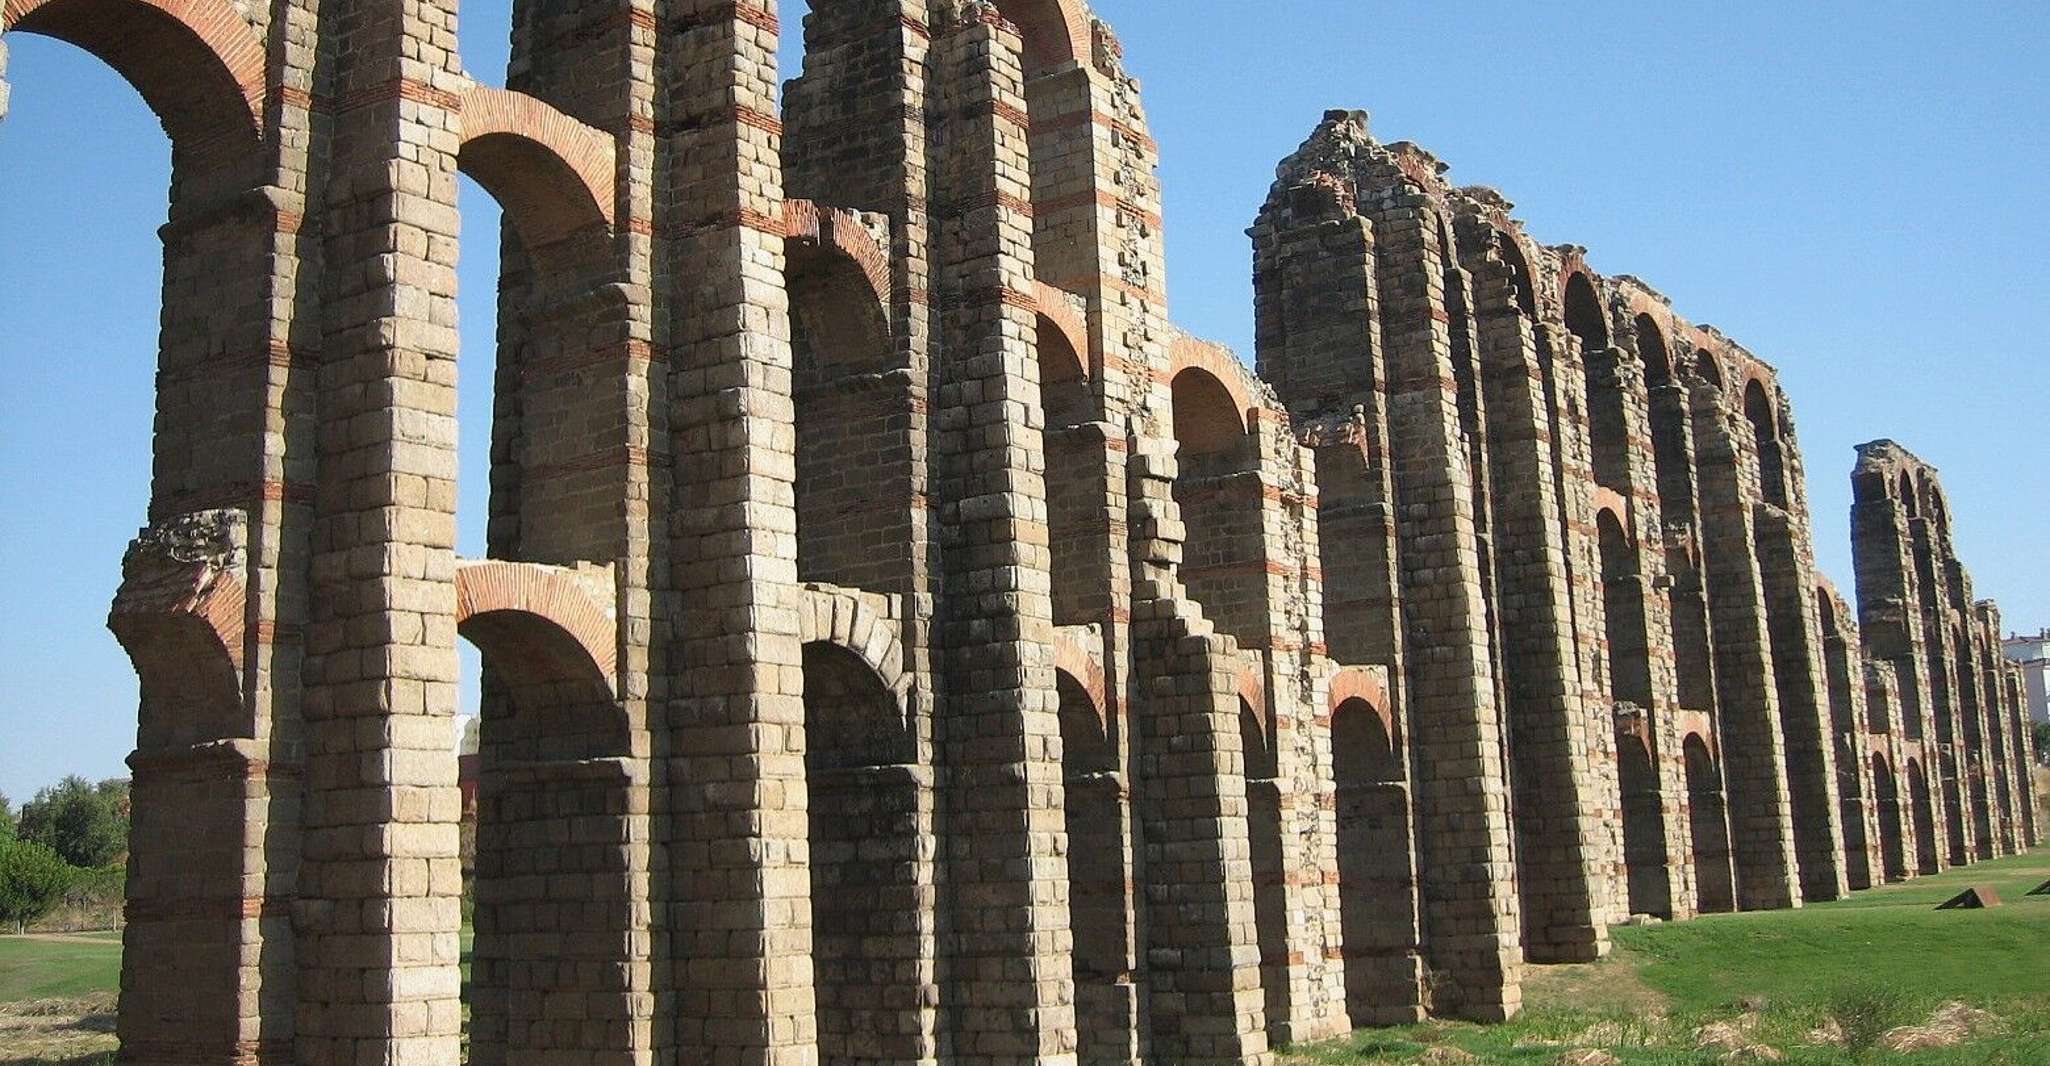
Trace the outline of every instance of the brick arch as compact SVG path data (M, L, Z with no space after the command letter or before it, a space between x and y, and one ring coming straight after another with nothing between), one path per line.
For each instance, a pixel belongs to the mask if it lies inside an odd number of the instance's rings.
M1399 742L1394 720L1390 709L1386 684L1380 676L1361 667L1344 667L1330 678L1328 707L1334 717L1347 702L1358 700L1371 709L1380 720L1385 734L1393 745Z
M1106 736L1109 730L1109 710L1106 675L1098 659L1079 643L1064 635L1057 634L1054 641L1054 665L1057 672L1067 674L1089 697Z
M144 573L130 566L106 622L139 675L147 719L142 726L145 745L186 743L243 736L250 732L242 718L246 591L234 574L202 562L168 563Z
M1041 327L1051 326L1067 344L1069 350L1074 353L1079 377L1086 380L1091 377L1089 363L1091 350L1086 319L1074 307L1064 291L1041 281L1035 283L1035 298Z
M1710 717L1707 712L1683 710L1677 714L1677 729L1682 748L1689 737L1698 738L1707 752L1719 763L1721 756L1714 734Z
M546 246L587 228L612 225L615 215L616 145L609 136L524 93L477 85L464 92L460 105L462 133L458 158L459 169L485 187L500 203L528 247Z
M1635 542L1631 525L1628 519L1629 510L1627 502L1621 494L1610 488L1598 486L1593 493L1592 499L1593 517L1598 521L1602 513L1607 512L1612 516L1627 542L1634 548Z
M1166 378L1171 390L1188 375L1198 375L1204 388L1220 390L1229 400L1236 430L1240 435L1249 432L1250 413L1257 407L1247 388L1242 367L1228 349L1216 344L1178 333L1174 338L1170 351L1170 363Z
M1261 726L1266 737L1272 739L1275 733L1271 712L1267 701L1265 689L1260 676L1260 664L1256 661L1247 663L1237 676L1235 687L1236 694L1250 707Z
M841 256L858 268L879 303L886 308L891 302L893 290L888 252L861 221L860 214L847 209L823 207L810 200L791 199L784 202L785 235L788 240L823 253Z
M1784 436L1780 413L1782 394L1775 381L1761 368L1754 365L1745 367L1740 381L1736 387L1735 394L1741 398L1748 398L1751 387L1756 386L1766 406L1766 413L1771 422L1775 437Z
M63 40L91 53L117 71L144 97L179 150L196 150L220 140L250 151L260 144L266 80L266 54L263 41L229 0L6 0L0 11L0 30L26 32Z
M1569 332L1580 335L1580 331L1573 320L1582 312L1575 305L1574 293L1576 284L1582 285L1593 305L1585 310L1594 316L1594 322L1585 324L1599 331L1599 336L1595 340L1602 346L1613 346L1615 331L1610 308L1604 294L1604 288L1597 276L1581 262L1576 252L1569 257L1557 280L1560 303Z
M897 624L875 610L858 595L847 590L816 586L806 588L807 609L800 611L799 639L801 644L828 643L853 655L870 668L896 701L899 712L908 718L911 712L910 694L916 678L904 669L905 655Z
M1685 359L1685 366L1703 383L1714 387L1726 402L1730 394L1731 376L1724 359L1708 346L1696 344Z
M1494 251L1502 264L1510 273L1518 307L1524 314L1535 318L1546 303L1546 294L1539 291L1536 264L1540 261L1535 246L1513 221L1504 220L1493 225L1495 236Z
M1036 74L1073 60L1085 67L1090 66L1092 42L1091 21L1087 7L1081 0L996 0L996 6L1004 18L1018 29L1022 40L1025 69L1028 75Z
M503 653L515 660L544 655L552 661L532 665L553 667L556 674L589 668L610 685L615 680L617 663L617 628L613 613L578 582L571 571L537 564L490 561L458 565L456 576L456 622L460 633L487 650ZM507 624L516 615L541 624L542 629ZM588 662L570 662L565 645L575 647Z

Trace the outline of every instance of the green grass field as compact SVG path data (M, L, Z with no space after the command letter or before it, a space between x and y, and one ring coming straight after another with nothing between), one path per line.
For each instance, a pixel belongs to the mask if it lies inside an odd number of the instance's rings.
M1704 1027L1720 1024L1743 1034L1739 1044L1769 1047L1797 1066L1911 1062L1928 1066L2045 1066L2050 1057L2050 898L2025 895L2050 877L2050 854L2038 853L1856 894L1851 899L1789 911L1708 916L1689 922L1615 930L1613 957L1596 964L1529 969L1524 1014L1509 1024L1489 1027L1439 1022L1359 1034L1334 1043L1290 1049L1289 1061L1324 1064L1450 1062L1551 1063L1569 1050L1596 1047L1630 1066L1683 1066L1771 1060L1731 1054L1729 1045L1700 1048ZM1937 1008L1953 1000L1996 1014L1999 1024L1980 1024L1960 1046L1910 1052L1864 1051L1819 1042L1830 1025L1875 1036L1888 1029L1926 1023ZM1969 885L1991 885L2005 902L1994 910L1937 912L1933 907Z
M121 952L120 933L103 933L0 936L0 1004L43 999L77 999L118 989Z

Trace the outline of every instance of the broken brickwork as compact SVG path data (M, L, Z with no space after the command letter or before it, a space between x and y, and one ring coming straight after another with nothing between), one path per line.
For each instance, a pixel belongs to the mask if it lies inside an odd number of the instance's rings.
M1374 142L1360 114L1334 112L1287 162L1254 228L1258 373L1168 318L1156 147L1116 36L1075 0L815 0L800 28L764 0L517 0L507 88L487 87L457 62L454 0L7 0L0 28L68 39L123 72L161 117L174 145L153 494L109 621L143 679L120 1035L129 1062L457 1062L499 1063L1267 1063L1274 1046L1437 1013L1498 1020L1518 1011L1526 964L1599 958L1619 920L1795 905L2036 843L2015 677L1997 655L1998 612L1972 599L1932 470L1890 445L1867 448L1859 470L1857 610L1814 572L1802 452L1773 370L1632 278L1596 275L1580 249L1532 242L1494 192L1453 187L1422 148ZM455 557L457 174L473 176L506 210L496 364L494 409L487 560ZM483 651L473 970L462 983L456 640ZM805 59L778 95L782 36L802 35Z

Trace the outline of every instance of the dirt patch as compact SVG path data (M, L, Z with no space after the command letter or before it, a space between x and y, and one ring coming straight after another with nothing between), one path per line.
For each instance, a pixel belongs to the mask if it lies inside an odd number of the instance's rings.
M1640 978L1636 961L1619 948L1611 957L1592 963L1546 965L1527 969L1523 987L1525 1008L1549 1008L1576 1009L1597 1006L1601 1009L1640 1016L1663 1015L1670 1005L1667 997L1649 986Z
M77 1000L40 1000L0 1005L0 1066L25 1063L71 1063L113 1053L119 1047L115 1034L116 997L111 992Z

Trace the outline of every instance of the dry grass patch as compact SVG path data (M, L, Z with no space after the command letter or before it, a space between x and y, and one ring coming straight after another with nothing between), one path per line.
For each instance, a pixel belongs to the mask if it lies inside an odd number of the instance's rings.
M92 1062L111 1055L119 1047L115 1034L116 995L102 992L79 999L44 999L0 1005L0 1063L5 1066Z

